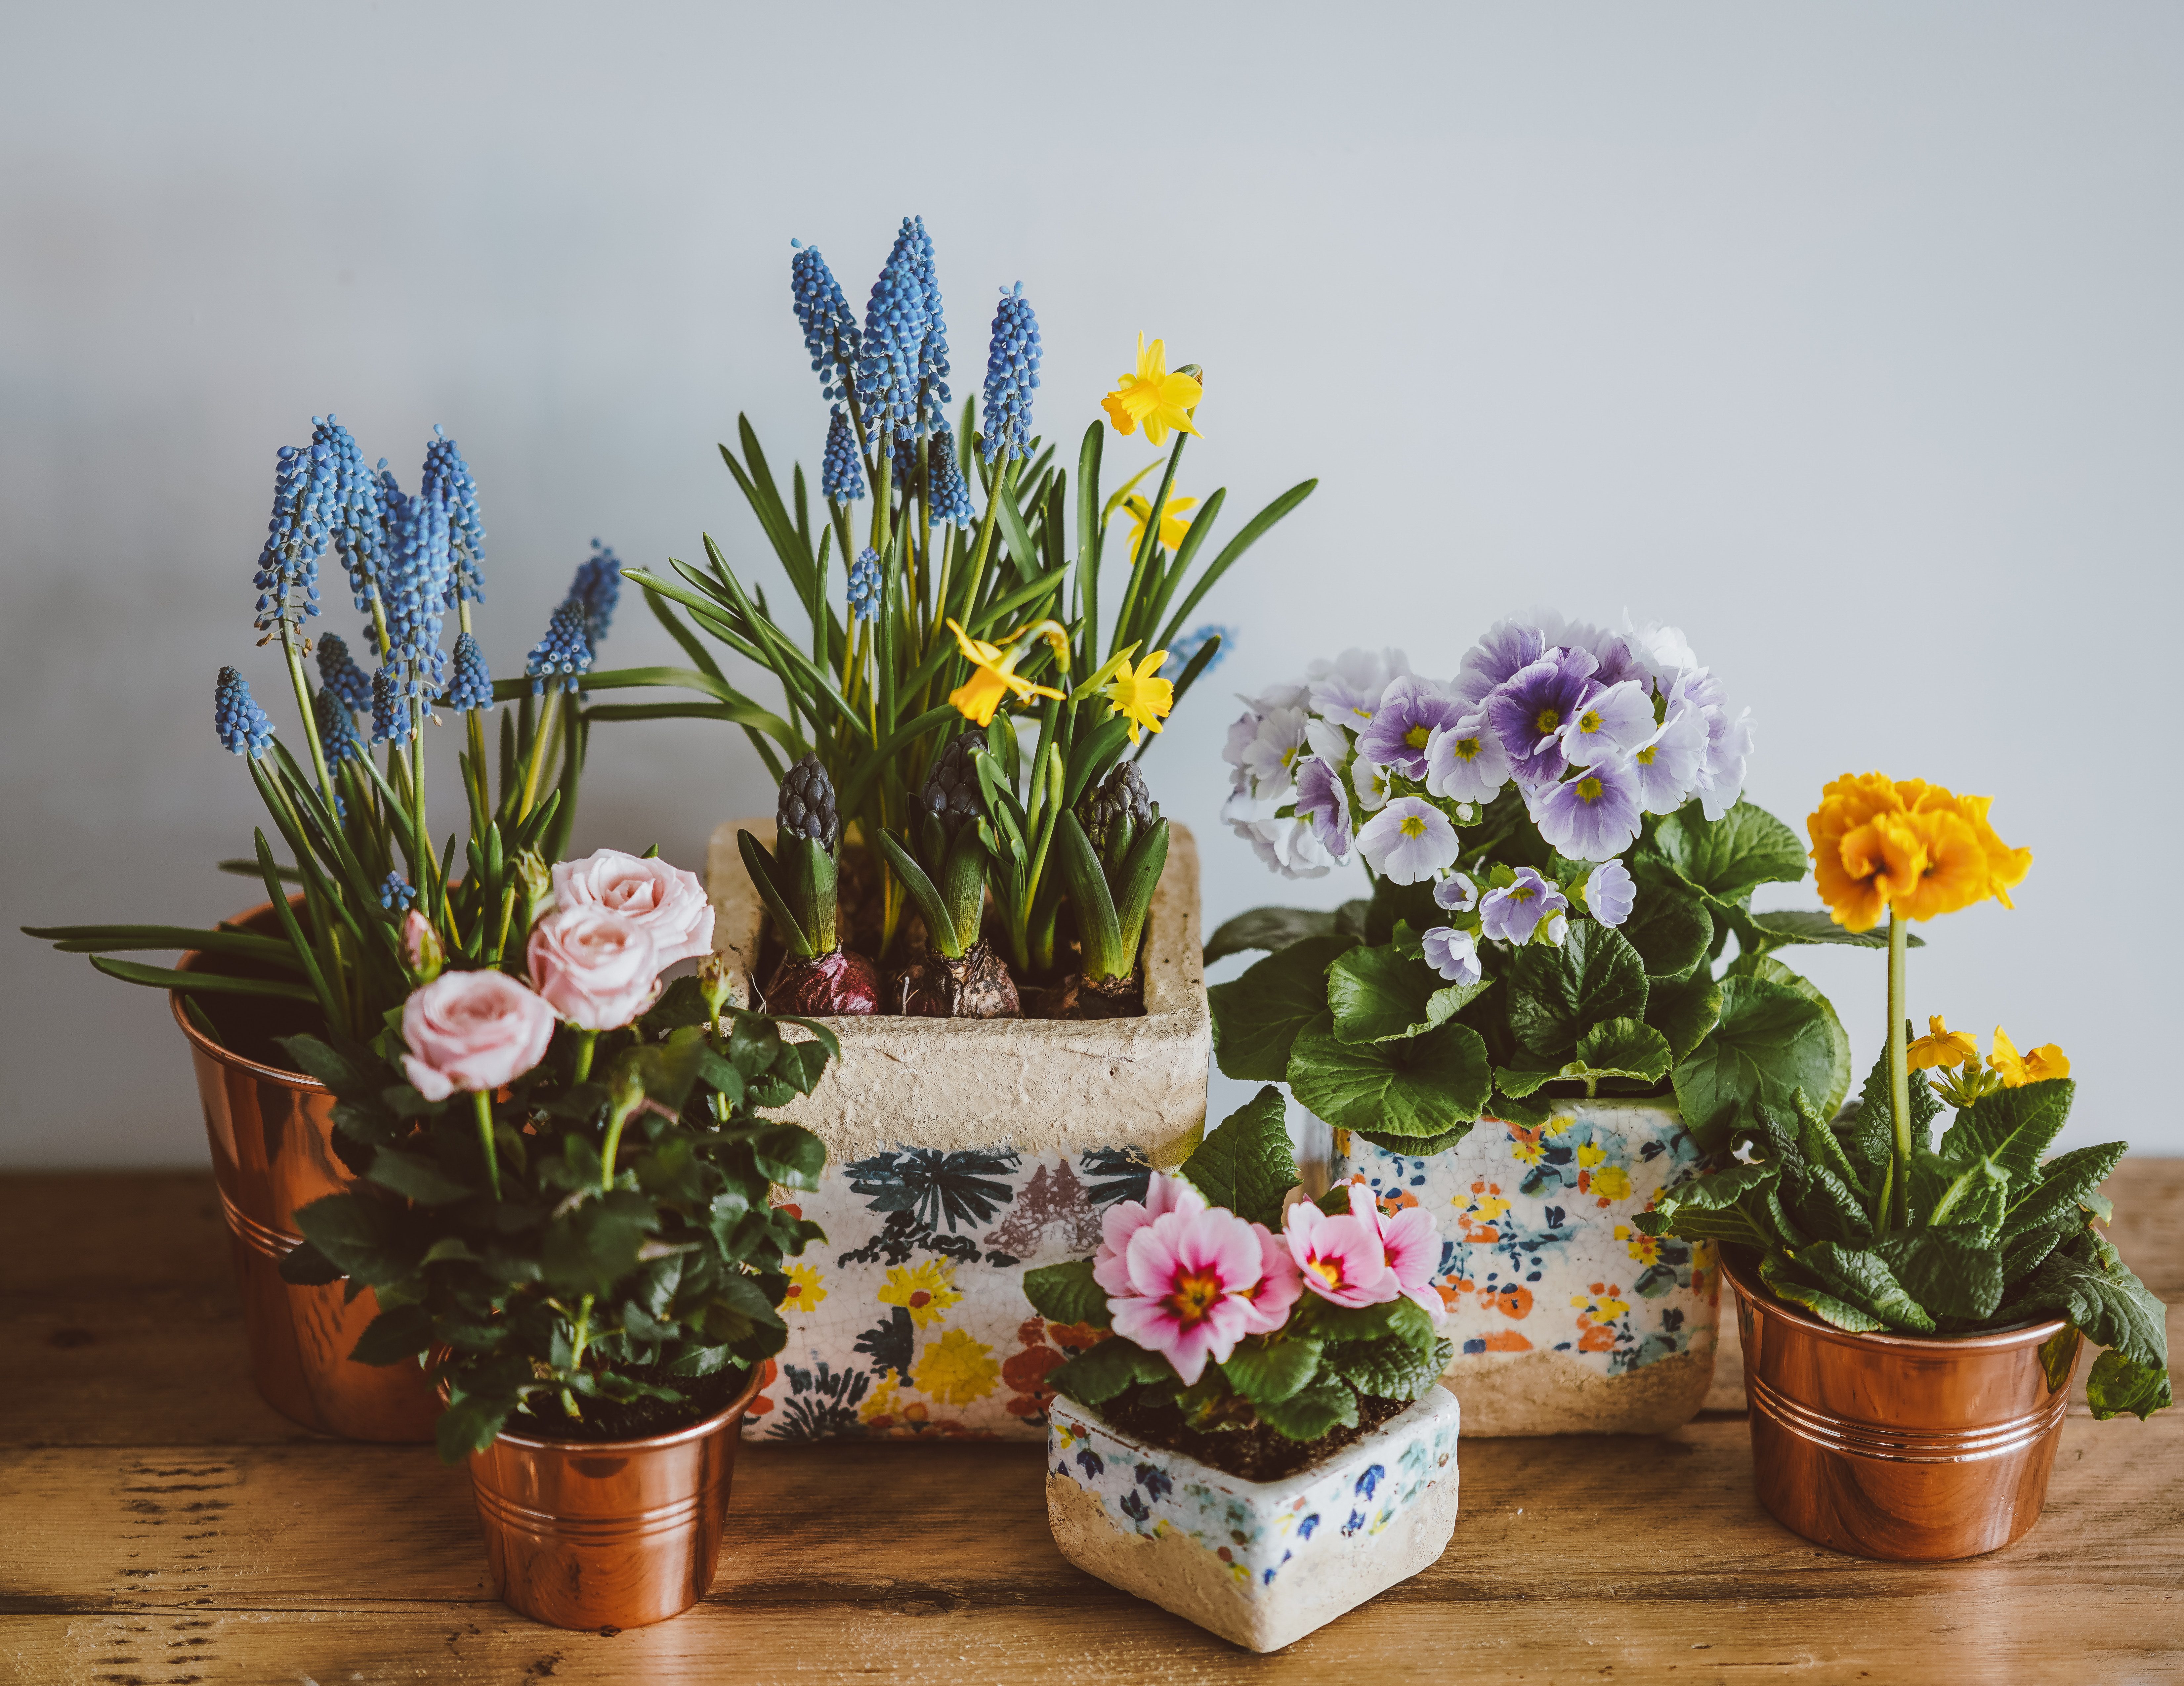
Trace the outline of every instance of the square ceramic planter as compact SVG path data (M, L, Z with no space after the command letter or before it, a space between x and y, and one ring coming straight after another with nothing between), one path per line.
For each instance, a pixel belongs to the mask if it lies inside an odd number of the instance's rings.
M1446 1240L1435 1283L1451 1315L1444 1332L1457 1348L1447 1380L1463 1401L1465 1432L1480 1436L1668 1432L1698 1412L1713 1379L1721 1286L1714 1246L1642 1236L1631 1221L1664 1191L1700 1174L1704 1159L1673 1106L1654 1101L1603 1099L1557 1102L1554 1115L1535 1127L1484 1117L1456 1147L1429 1157L1405 1156L1335 1131L1332 1180L1368 1182L1389 1212L1415 1204L1432 1211Z
M1052 1407L1046 1482L1050 1527L1062 1555L1079 1568L1246 1648L1265 1653L1290 1644L1431 1566L1448 1545L1458 1512L1457 1436L1462 1411L1455 1396L1440 1387L1323 1462L1278 1482L1249 1482L1144 1441L1070 1400L1057 1398Z
M828 1237L792 1263L787 1343L744 1432L762 1438L993 1437L1039 1440L1046 1433L1049 1373L1093 1331L1048 1325L1034 1315L1021 1285L1025 1270L1086 1257L1097 1245L1102 1213L1117 1198L1143 1198L1151 1170L1173 1170L1203 1134L1211 1036L1201 953L1197 856L1190 832L1177 825L1146 924L1144 1016L1102 1021L946 1020L888 1015L828 1019L843 1050L815 1090L781 1114L820 1136L829 1156L820 1189L794 1203ZM772 821L724 823L710 840L708 885L716 913L716 946L751 1001L766 916L737 851L739 828L772 846Z

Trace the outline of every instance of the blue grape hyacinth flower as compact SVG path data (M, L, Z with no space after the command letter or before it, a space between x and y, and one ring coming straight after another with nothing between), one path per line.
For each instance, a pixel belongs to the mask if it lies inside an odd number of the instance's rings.
M390 870L380 886L379 896L382 908L393 911L407 911L416 901L416 892L398 870Z
M313 697L314 717L327 767L330 770L349 760L360 758L364 751L357 736L352 713L343 698L329 686L322 686Z
M543 695L550 686L572 693L580 689L580 675L589 669L593 656L586 635L586 607L582 600L572 595L554 611L543 637L529 652L525 671L531 678L532 695Z
M222 744L231 752L258 758L272 742L275 731L268 716L253 700L248 684L233 666L223 666L219 671L215 689L214 726Z
M379 583L392 659L401 667L406 695L426 695L437 691L443 678L444 653L437 645L449 599L454 565L448 510L437 499L421 494L412 498L391 488L392 476L382 476L387 540Z
M316 640L316 658L323 693L331 693L351 713L369 712L372 701L370 679L351 656L347 642L337 634L326 633Z
M847 299L817 248L792 239L791 275L793 304L813 371L821 376L822 398L831 401L846 398L855 377L861 351L861 334Z
M484 532L477 500L476 483L453 439L435 423L433 438L427 443L419 495L438 504L447 517L451 566L446 602L452 608L459 600L481 603L484 600L482 570Z
M906 217L894 245L872 290L867 306L855 389L865 425L870 433L914 434L917 426L920 358L928 327L928 307L920 276L915 225Z
M594 554L580 566L571 587L570 598L582 605L587 644L593 654L604 639L616 607L621 584L621 564L614 551L595 537L591 540Z
M281 446L277 452L273 508L253 582L259 592L254 610L254 628L264 634L286 625L299 630L304 619L319 613L318 563L330 543L337 477L332 452L325 444L315 441L304 447ZM315 430L326 425L315 416Z
M406 685L395 667L390 665L378 667L372 678L372 743L387 743L398 747L407 743L411 734L411 718L408 706Z
M952 433L944 421L933 429L928 442L929 474L927 496L934 524L952 524L961 528L970 528L977 520L961 470L956 445Z
M325 445L335 471L331 536L347 572L354 604L359 612L369 615L376 592L384 542L384 520L379 477L366 464L354 439L331 413L314 429L314 445Z
M493 707L493 680L478 641L471 633L459 634L453 655L451 679L441 699L448 706L459 712L488 711Z
M944 425L945 407L951 398L947 379L950 372L940 289L938 283L933 246L920 216L906 221L904 237L909 239L917 282L922 292L926 314L926 329L918 355L919 424L928 433Z
M878 554L869 546L861 550L846 576L848 604L858 621L868 621L878 614L883 578Z
M1040 338L1035 314L1018 281L1012 291L1005 291L994 316L985 385L982 455L987 462L1029 456L1032 435L1032 395L1039 384Z
M822 462L822 488L823 497L838 503L862 500L866 494L863 467L851 425L844 410L838 404L832 408Z

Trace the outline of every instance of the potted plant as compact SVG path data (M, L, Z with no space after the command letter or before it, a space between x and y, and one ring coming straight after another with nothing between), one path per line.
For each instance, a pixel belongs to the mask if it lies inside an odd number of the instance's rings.
M1726 1146L1746 1105L1802 1090L1832 1108L1850 1085L1849 1041L1824 997L1775 956L1791 943L1855 939L1818 917L1752 913L1754 888L1802 877L1803 856L1788 827L1740 798L1751 729L1673 628L1608 630L1549 617L1496 624L1446 682L1413 673L1401 653L1351 651L1254 701L1229 734L1232 792L1223 814L1276 870L1299 878L1361 861L1372 893L1333 913L1256 908L1216 931L1206 957L1263 948L1269 955L1211 992L1217 1060L1228 1076L1280 1082L1334 1131L1330 1175L1451 1221L1435 1281L1451 1313L1452 1376L1472 1434L1661 1431L1695 1415L1712 1380L1719 1290L1712 1248L1644 1233L1635 1220Z
M1833 921L1854 934L1886 924L1888 1041L1854 1108L1836 1114L1804 1092L1752 1098L1737 1125L1744 1160L1669 1192L1638 1224L1647 1234L1719 1243L1739 1304L1758 1497L1777 1520L1815 1542L1862 1556L1922 1561L1975 1555L2015 1541L2038 1520L2082 1343L2108 1348L2090 1369L2086 1393L2095 1417L2145 1416L2171 1404L2163 1309L2098 1227L2111 1213L2098 1188L2126 1151L2120 1142L2043 1158L2065 1122L2074 1092L2068 1059L2051 1043L2021 1054L1998 1026L1983 1069L1976 1042L1931 1014L1928 1036L1910 1040L1906 980L1908 924L2007 895L2029 871L2031 851L2003 845L1988 818L1988 799L1871 773L1831 781L1808 824L1818 886ZM1945 1100L1955 1116L1937 1142L1931 1129Z
M1450 1357L1441 1300L1430 1284L1441 1242L1430 1210L1388 1208L1355 1183L1330 1192L1317 1205L1301 1197L1279 1091L1270 1087L1207 1137L1176 1177L1155 1175L1144 1198L1110 1206L1095 1257L1029 1271L1024 1281L1037 1320L1076 1354L1053 1371L1047 1484L1050 1526L1062 1554L1083 1569L1256 1651L1286 1645L1433 1563L1446 1546L1457 1515L1457 1399L1436 1384Z
M693 665L651 675L695 696L593 712L714 717L744 731L782 789L776 821L730 820L715 834L709 870L722 954L755 1001L825 1016L843 1056L793 1115L827 1142L831 1169L805 1208L836 1239L811 1256L820 1279L793 1314L783 1371L793 1410L767 1414L767 1434L1043 1434L1050 1346L1021 1342L1021 1270L1080 1251L1108 1203L1141 1197L1149 1170L1178 1164L1202 1131L1208 1034L1198 952L1196 855L1188 834L1161 819L1139 759L1223 648L1217 628L1183 634L1211 588L1313 487L1304 482L1215 547L1225 491L1196 503L1177 483L1184 444L1197 438L1201 370L1168 367L1162 343L1145 344L1082 439L1072 476L1033 428L1041 338L1031 301L1011 287L995 307L981 401L956 407L932 241L906 219L860 321L816 248L797 247L790 262L794 312L831 413L818 483L777 483L748 421L727 459L787 580L772 600L707 537L705 563L632 572ZM1160 451L1112 491L1100 478L1109 429ZM763 704L729 682L722 650L772 671L783 699Z
M282 1282L278 1261L300 1242L297 1209L353 1179L332 1127L333 1096L282 1050L292 1034L366 1036L401 1002L415 976L409 952L424 942L480 966L520 957L532 907L569 834L588 733L576 696L616 606L619 564L598 540L520 679L493 681L472 628L473 606L483 601L483 533L475 483L454 441L434 431L416 492L405 494L384 460L370 470L351 434L332 416L314 419L309 443L278 452L273 512L255 574L258 644L277 645L298 713L293 753L235 667L220 670L214 720L222 746L242 756L270 816L249 858L220 864L261 883L268 901L209 930L144 924L25 928L123 980L167 990L192 1058L245 1311L255 1382L270 1405L305 1426L359 1438L428 1438L432 1406L418 1375L354 1365L346 1354L377 1308L371 1296ZM424 728L438 709L463 716L465 750L459 753L468 812L459 869L456 834L437 842L425 809ZM320 608L319 571L330 550L340 558L374 671L367 673L339 635L310 634ZM519 708L501 716L497 757L488 754L484 721L496 701L523 695ZM135 952L185 951L172 969L115 957Z
M287 1049L338 1097L337 1137L363 1175L359 1188L314 1201L298 1214L308 1241L284 1261L289 1279L370 1285L384 1305L354 1351L358 1363L414 1371L428 1353L445 1405L436 1435L443 1459L469 1463L496 1592L524 1615L566 1627L629 1627L669 1618L710 1585L722 1534L739 1422L786 1331L777 1308L796 1287L785 1263L820 1231L769 1193L816 1186L824 1151L811 1133L761 1114L811 1090L834 1043L822 1026L789 1041L772 1019L730 1009L718 966L662 990L660 974L691 928L642 863L597 857L557 869L559 905L532 928L524 979L493 967L439 973L428 955L394 1023L370 1041L295 1036Z

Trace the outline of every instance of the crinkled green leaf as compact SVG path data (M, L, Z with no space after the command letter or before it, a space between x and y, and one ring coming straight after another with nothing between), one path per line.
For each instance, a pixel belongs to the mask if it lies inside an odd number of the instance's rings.
M2021 1187L2034 1181L2041 1158L2065 1124L2075 1090L2072 1079L2059 1078L1988 1091L1970 1108L1960 1110L1940 1144L1943 1157L1965 1161L1983 1155L1997 1163Z
M1079 1353L1047 1374L1046 1386L1083 1404L1096 1406L1139 1383L1174 1382L1177 1376L1167 1360L1118 1337L1109 1337Z
M1844 1144L1851 1158L1870 1177L1891 1162L1893 1149L1892 1113L1887 1049L1884 1046L1861 1087L1859 1105ZM1911 1075L1908 1085L1914 1150L1930 1147L1930 1125L1942 1105L1923 1073Z
M1041 1317L1066 1326L1084 1323L1100 1330L1111 1327L1107 1293L1094 1281L1092 1260L1080 1259L1026 1270L1022 1280L1027 1298Z
M1936 1327L1932 1315L1908 1292L1879 1251L1851 1248L1828 1242L1817 1242L1797 1251L1795 1263L1846 1301L1882 1319L1891 1327L1904 1332L1931 1333Z
M1852 932L1836 924L1825 910L1807 909L1751 914L1748 922L1774 946L1797 945L1841 945L1886 949L1889 936L1885 924L1861 932ZM1925 946L1924 939L1914 934L1907 935L1909 946Z
M1664 874L1641 883L1632 913L1619 930L1640 956L1648 980L1655 983L1680 981L1692 975L1708 956L1713 937L1713 922L1698 899L1677 887Z
M1357 1421L1357 1396L1350 1387L1323 1376L1279 1403L1255 1407L1260 1420L1288 1438L1301 1441L1316 1440L1338 1426L1354 1426Z
M1739 801L1719 820L1708 821L1696 801L1660 822L1652 841L1658 852L1685 879L1719 902L1734 903L1745 900L1760 883L1801 881L1806 873L1806 848L1787 825L1750 802Z
M1299 1179L1286 1121L1286 1100L1281 1091L1269 1085L1206 1135L1181 1169L1181 1175L1213 1205L1233 1210L1249 1220L1279 1229L1284 1200Z
M1596 1080L1611 1078L1652 1083L1667 1075L1671 1064L1671 1051L1666 1037L1636 1018L1607 1019L1587 1030L1578 1041L1575 1059L1563 1071L1563 1076Z
M2087 1400L2095 1418L2103 1420L2127 1413L2143 1420L2157 1410L2168 1408L2174 1403L2170 1376L2166 1368L2141 1364L2119 1351L2103 1352L2092 1366L2087 1379Z
M1351 1132L1356 1137L1393 1153L1416 1157L1424 1157L1445 1152L1455 1147L1466 1138L1475 1126L1474 1122L1466 1122L1430 1136L1401 1136L1378 1131L1358 1130Z
M1644 1020L1667 1037L1674 1059L1680 1061L1690 1055L1718 1022L1721 1007L1721 985L1702 969L1684 980L1657 980L1650 982Z
M1774 1188L1780 1173L1776 1166L1762 1164L1734 1164L1662 1192L1654 1210L1637 1214L1633 1220L1641 1231L1652 1236L1675 1235L1687 1240L1711 1239L1765 1248L1781 1244L1767 1217L1765 1198Z
M2033 1276L2017 1287L2011 1302L1997 1315L2008 1321L2046 1313L2064 1315L2097 1345L2112 1348L2137 1365L2165 1371L2167 1366L2164 1307L2126 1265L2104 1238L2088 1229L2049 1258Z
M1261 1408L1291 1398L1313 1378L1320 1368L1322 1344L1307 1336L1291 1336L1271 1340L1253 1336L1239 1343L1220 1369L1235 1392Z
M1237 979L1208 989L1217 1064L1224 1075L1248 1080L1279 1081L1286 1078L1292 1049L1301 1033L1329 1013L1327 971L1334 960L1356 945L1348 936L1334 935L1305 939L1254 964Z
M2015 1181L2003 1232L2005 1239L2063 1220L2077 1226L2077 1213L2090 1203L2127 1151L2127 1143L2115 1142L2075 1149L2043 1164L2037 1186Z
M1396 1337L1373 1341L1339 1342L1325 1348L1326 1369L1367 1397L1407 1401L1417 1398L1438 1380L1447 1366L1449 1343L1435 1340L1424 1344Z
M1763 1259L1759 1272L1763 1284L1780 1298L1802 1307L1831 1326L1854 1332L1884 1331L1890 1326L1882 1318L1814 1283L1787 1264L1781 1255L1770 1252Z
M1589 919L1572 924L1560 946L1528 945L1513 954L1505 981L1509 1030L1530 1053L1560 1064L1574 1056L1580 1036L1609 1019L1643 1016L1648 998L1645 967L1635 949L1616 930Z
M1298 1101L1334 1126L1412 1138L1435 1137L1477 1118L1491 1093L1491 1079L1484 1041L1470 1027L1453 1021L1419 1037L1383 1043L1349 1044L1333 1035L1323 1015L1319 1024L1297 1036L1286 1075Z
M1872 1248L1908 1294L1933 1317L1975 1324L1990 1317L2000 1304L2003 1287L2002 1254L1992 1246L1981 1244L1977 1237L1947 1230L1925 1229L1887 1235Z
M1793 989L1819 1007L1829 1024L1835 1057L1825 1090L1814 1092L1811 1097L1821 1117L1830 1119L1844 1103L1853 1080L1853 1065L1850 1040L1831 1002L1813 981L1767 954L1741 956L1730 967L1731 974L1756 977Z

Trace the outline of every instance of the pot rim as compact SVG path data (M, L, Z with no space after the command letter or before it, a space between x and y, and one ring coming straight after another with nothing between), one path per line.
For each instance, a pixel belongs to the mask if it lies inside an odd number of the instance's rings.
M193 1049L224 1065L305 1093L331 1093L323 1082L303 1072L265 1064L240 1055L209 1040L190 1022L183 1009L182 991L169 991L171 1013ZM221 922L238 925L272 911L273 904L269 899ZM203 952L192 949L183 952L177 963L177 970L191 971L203 957Z
M666 1449L706 1436L718 1429L724 1421L739 1416L760 1389L766 1359L752 1363L747 1385L720 1411L679 1429L651 1437L621 1440L555 1439L504 1431L496 1435L493 1444L505 1444L528 1451L566 1451L580 1454L649 1452ZM444 1383L440 1393L445 1398Z
M1739 1296L1758 1311L1792 1323L1808 1334L1836 1344L1856 1347L1971 1353L1993 1352L2043 1344L2071 1325L2068 1319L2058 1317L2035 1323L2014 1325L2007 1329L1952 1335L1912 1335L1880 1331L1852 1331L1838 1329L1778 1298L1755 1278L1747 1277L1726 1245L1719 1252L1721 1268Z

